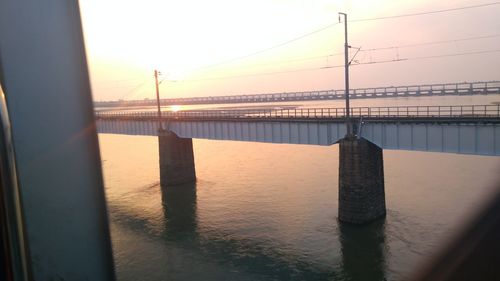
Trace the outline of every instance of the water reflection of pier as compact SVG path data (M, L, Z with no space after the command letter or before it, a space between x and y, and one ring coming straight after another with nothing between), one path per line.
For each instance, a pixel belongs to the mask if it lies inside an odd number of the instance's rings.
M339 224L341 246L342 248L342 258L343 262L342 271L345 280L368 280L370 281L385 280L385 220L379 220L370 224L361 226L357 225L343 224Z
M196 202L197 202L196 191L196 183L190 183L182 185L172 186L168 188L161 188L162 192L162 196L163 210L165 218L166 230L165 230L168 240L175 240L183 237L190 236L196 233L197 229Z
M342 263L338 265L333 265L329 268L322 268L298 255L288 254L284 255L280 250L267 247L258 241L243 239L219 237L213 233L208 234L202 233L198 226L196 184L191 184L163 189L162 194L163 210L165 217L165 231L162 236L168 241L181 244L189 248L193 253L203 255L211 260L221 264L229 264L233 267L244 268L246 272L268 278L282 280L385 280L385 258L384 254L385 232L384 220L363 226L339 224ZM186 268L177 270L190 270Z

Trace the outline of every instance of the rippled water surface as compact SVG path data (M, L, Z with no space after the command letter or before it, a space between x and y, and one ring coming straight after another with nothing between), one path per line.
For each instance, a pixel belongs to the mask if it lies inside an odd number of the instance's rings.
M338 146L322 147L317 146L198 140L193 140L198 182L194 185L172 188L162 193L159 185L158 142L156 137L110 135L100 134L100 141L117 274L119 280L382 280L399 280L408 275L448 239L481 205L491 194L498 191L494 184L500 167L500 158L449 154L384 150L384 161L386 197L388 213L386 219L361 227L340 224L337 220L338 196Z

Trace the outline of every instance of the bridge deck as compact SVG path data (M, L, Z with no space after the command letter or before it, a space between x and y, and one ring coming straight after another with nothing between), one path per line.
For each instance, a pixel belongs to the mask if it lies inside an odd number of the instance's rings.
M166 113L159 120L155 112L145 112L97 113L97 126L100 133L156 136L160 125L175 133L182 138L202 138L207 139L318 145L332 145L344 137L347 130L346 120L343 109L311 109L299 111L281 110L253 111L175 112ZM500 106L482 106L415 107L398 110L394 107L352 109L357 135L366 139L385 149L396 149L484 155L500 155Z

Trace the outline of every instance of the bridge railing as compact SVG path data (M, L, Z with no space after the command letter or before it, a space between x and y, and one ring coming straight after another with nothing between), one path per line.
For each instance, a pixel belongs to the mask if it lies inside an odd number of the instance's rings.
M380 117L394 118L392 117L409 118L468 118L481 117L500 118L500 104L496 105L474 105L430 106L400 106L378 107L352 107L349 114L353 117L373 118ZM162 112L162 118L189 119L211 119L216 118L221 119L250 118L271 118L275 119L292 118L296 119L325 118L346 118L346 108L301 108L285 109L279 108L277 109L255 109L233 110L199 110L179 111L175 112L169 111ZM157 118L157 112L151 111L141 112L121 111L119 112L96 112L96 118L123 118L146 119Z
M366 117L500 117L500 105L471 105L465 106L459 105L461 106L405 106L383 107L353 107L351 112L353 116Z
M496 81L490 81L488 82L477 82L469 83L465 82L461 83L438 84L405 86L395 86L385 87L367 88L353 89L350 95L354 97L400 96L408 96L453 95L464 95L483 94L500 93L500 82Z

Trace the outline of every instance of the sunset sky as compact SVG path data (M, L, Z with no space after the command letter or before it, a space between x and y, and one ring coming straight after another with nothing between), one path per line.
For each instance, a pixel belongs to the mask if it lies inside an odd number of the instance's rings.
M383 0L373 1L281 0L256 0L250 1L218 0L208 1L194 0L172 1L148 0L81 0L80 4L93 90L94 100L141 99L155 97L153 69L162 71L161 98L299 91L310 90L340 89L344 87L343 67L324 68L343 64L344 23L338 25L338 12L346 12L349 18L349 42L352 47L362 47L354 62L364 64L351 66L351 88L484 80L500 80L500 5L495 5L417 16L378 20L357 20L425 12L486 4L495 1L453 1L435 0L405 1ZM409 58L405 61L371 64L366 63ZM487 53L453 56L460 53L486 52ZM371 50L385 47L398 47L382 50ZM423 57L453 55L439 58ZM349 51L354 55L356 48Z

